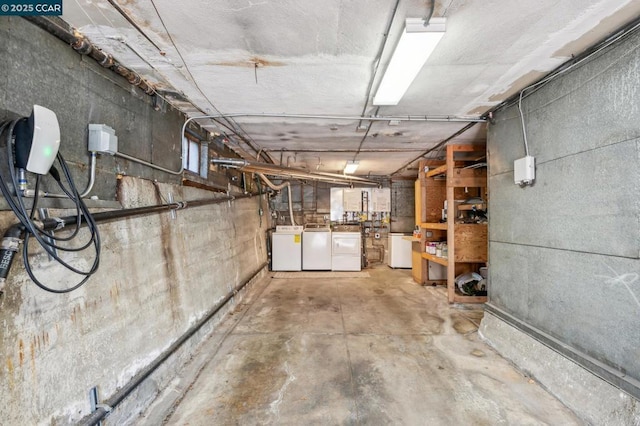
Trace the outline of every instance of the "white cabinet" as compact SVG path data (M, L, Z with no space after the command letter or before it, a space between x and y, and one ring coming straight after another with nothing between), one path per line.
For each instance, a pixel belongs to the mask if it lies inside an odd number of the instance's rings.
M407 235L400 233L391 233L388 240L389 254L389 266L392 268L412 268L412 241L404 238Z

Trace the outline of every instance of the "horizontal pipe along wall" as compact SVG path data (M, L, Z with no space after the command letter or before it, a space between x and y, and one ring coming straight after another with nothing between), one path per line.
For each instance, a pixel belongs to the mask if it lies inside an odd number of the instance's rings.
M174 220L169 212L121 219L98 224L103 245L99 270L82 289L63 295L49 294L36 287L27 276L19 255L13 264L0 305L0 424L74 424L90 412L89 389L97 385L102 400L107 400L207 314L239 284L250 278L267 260L265 237L267 223L258 216L259 200L258 196L207 206L200 206L178 211ZM104 123L116 129L122 151L173 170L180 167L180 127L184 119L176 110L154 111L150 97L129 85L125 80L76 53L68 45L21 18L2 18L0 24L0 119L29 114L34 103L54 110L60 123L62 139L61 151L69 163L79 188L88 180L87 124ZM194 200L219 196L207 190L179 185L181 178L105 155L99 157L94 195L105 201L100 209L141 207L166 203L170 192L175 201ZM155 375L109 416L110 424L126 423L142 411L159 388L167 384L180 361L184 361L217 322L219 316L193 336L160 373ZM30 256L36 274L51 284L62 285L69 275L33 246ZM0 211L0 228L2 232L17 221L12 211ZM72 262L84 267L90 258L71 255ZM69 216L75 211L51 209L50 215ZM234 307L231 303L219 315Z
M638 395L640 375L640 277L640 83L640 36L636 33L554 80L523 100L523 105L530 152L536 159L536 180L533 186L521 188L513 183L513 161L525 155L520 117L516 105L498 110L488 133L490 213L490 298L483 326L484 336L503 353L537 377L568 405L594 424L620 421L628 425L640 421L638 405L628 394ZM574 363L562 364L563 357L545 356L547 349L537 343L541 341L623 389L626 393L576 369ZM527 340L517 329L526 331L537 339Z

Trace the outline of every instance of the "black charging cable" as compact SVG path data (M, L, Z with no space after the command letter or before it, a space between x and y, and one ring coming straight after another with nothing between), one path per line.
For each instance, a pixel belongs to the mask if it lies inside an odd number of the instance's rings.
M20 188L16 175L16 168L14 162L14 130L20 119L0 123L0 137L5 131L6 151L9 180L0 171L0 189L11 209L18 218L24 229L24 237L22 253L25 269L32 281L43 290L54 293L66 293L77 289L86 283L99 267L100 253L100 238L97 225L86 205L80 196L64 158L59 151L56 158L62 174L55 167L51 168L49 173L57 183L60 188L75 205L76 215L76 221L72 224L60 223L59 227L51 231L43 229L42 223L34 219L34 214L37 209L41 176L37 175L34 195L31 210L26 207L23 192ZM83 277L79 282L70 287L60 289L46 285L37 278L35 274L29 259L29 239L33 237L49 256L68 270ZM80 252L90 248L94 250L93 264L86 270L79 269L60 257L57 251L68 252ZM83 220L90 234L85 242L78 242ZM54 235L53 231L59 230L68 226L73 226L68 235L64 236ZM13 190L9 187L8 182L13 186Z

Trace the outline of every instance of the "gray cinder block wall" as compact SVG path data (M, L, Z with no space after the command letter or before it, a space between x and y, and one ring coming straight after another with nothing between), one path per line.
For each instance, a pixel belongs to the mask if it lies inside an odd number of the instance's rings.
M555 79L523 101L530 154L536 157L536 182L532 187L520 188L513 183L513 161L525 155L520 119L515 105L498 110L488 132L490 212L490 279L489 302L481 330L485 338L502 353L539 380L567 405L592 424L640 424L640 403L628 394L637 391L640 379L640 156L640 35L636 33ZM569 357L590 363L607 382L570 361ZM564 357L550 349L554 345L565 352Z
M97 386L104 401L165 350L239 284L251 277L266 262L265 231L268 224L258 216L258 196L237 201L179 211L175 220L168 213L121 220L98 225L102 239L101 267L83 288L65 295L49 294L36 287L27 276L19 255L12 267L5 293L0 299L0 423L9 425L46 424L73 424L90 412L88 389ZM3 118L29 114L34 103L56 111L61 128L63 153L71 165L81 191L87 180L87 123L105 123L115 128L124 152L175 170L180 167L180 127L184 119L176 110L154 111L149 97L128 85L124 80L78 54L68 46L23 19L2 17L0 23L0 111ZM216 197L212 192L180 186L180 178L123 160L101 155L94 192L102 201L90 202L104 209L162 204L170 191L176 201ZM109 424L121 424L131 420L170 379L171 375L215 326L217 316L189 341L161 372L151 377L132 399L118 407L109 418ZM69 274L48 261L41 251L34 251L30 257L36 274L53 286L62 284ZM0 211L0 233L17 221L12 212ZM75 214L58 210L51 213ZM234 306L232 302L220 315ZM78 262L90 261L82 256Z

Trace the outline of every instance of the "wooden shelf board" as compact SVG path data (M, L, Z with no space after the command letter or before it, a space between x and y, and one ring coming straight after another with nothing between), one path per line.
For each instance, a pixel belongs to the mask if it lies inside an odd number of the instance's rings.
M478 223L471 223L455 222L456 231L462 230L463 229L469 232L482 232L483 227L487 228L488 226L488 222Z
M430 223L421 223L420 227L424 229L443 230L447 230L447 223L437 223L434 222Z
M410 236L403 236L402 239L405 240L413 242L420 242L421 240L422 239Z
M486 147L485 145L481 145L459 144L455 144L453 145L449 145L446 147L452 150L450 151L457 152L465 152L482 151L486 151Z
M469 296L461 295L456 293L454 296L454 303L486 303L487 301L487 296Z
M444 266L448 266L448 259L435 256L428 253L422 253L423 258L428 260L439 264Z
M486 257L482 258L483 257L477 258L470 258L456 257L455 262L456 263L468 263L472 264L481 263L485 263L489 260Z
M484 203L480 204L461 204L457 206L457 209L463 211L472 211L474 206L477 210L483 210L483 211L487 209L487 205Z
M434 169L429 170L426 174L427 177L433 177L438 175L445 174L447 170L447 164L443 165Z
M447 175L447 187L487 187L487 169L474 169L454 168L452 172Z

